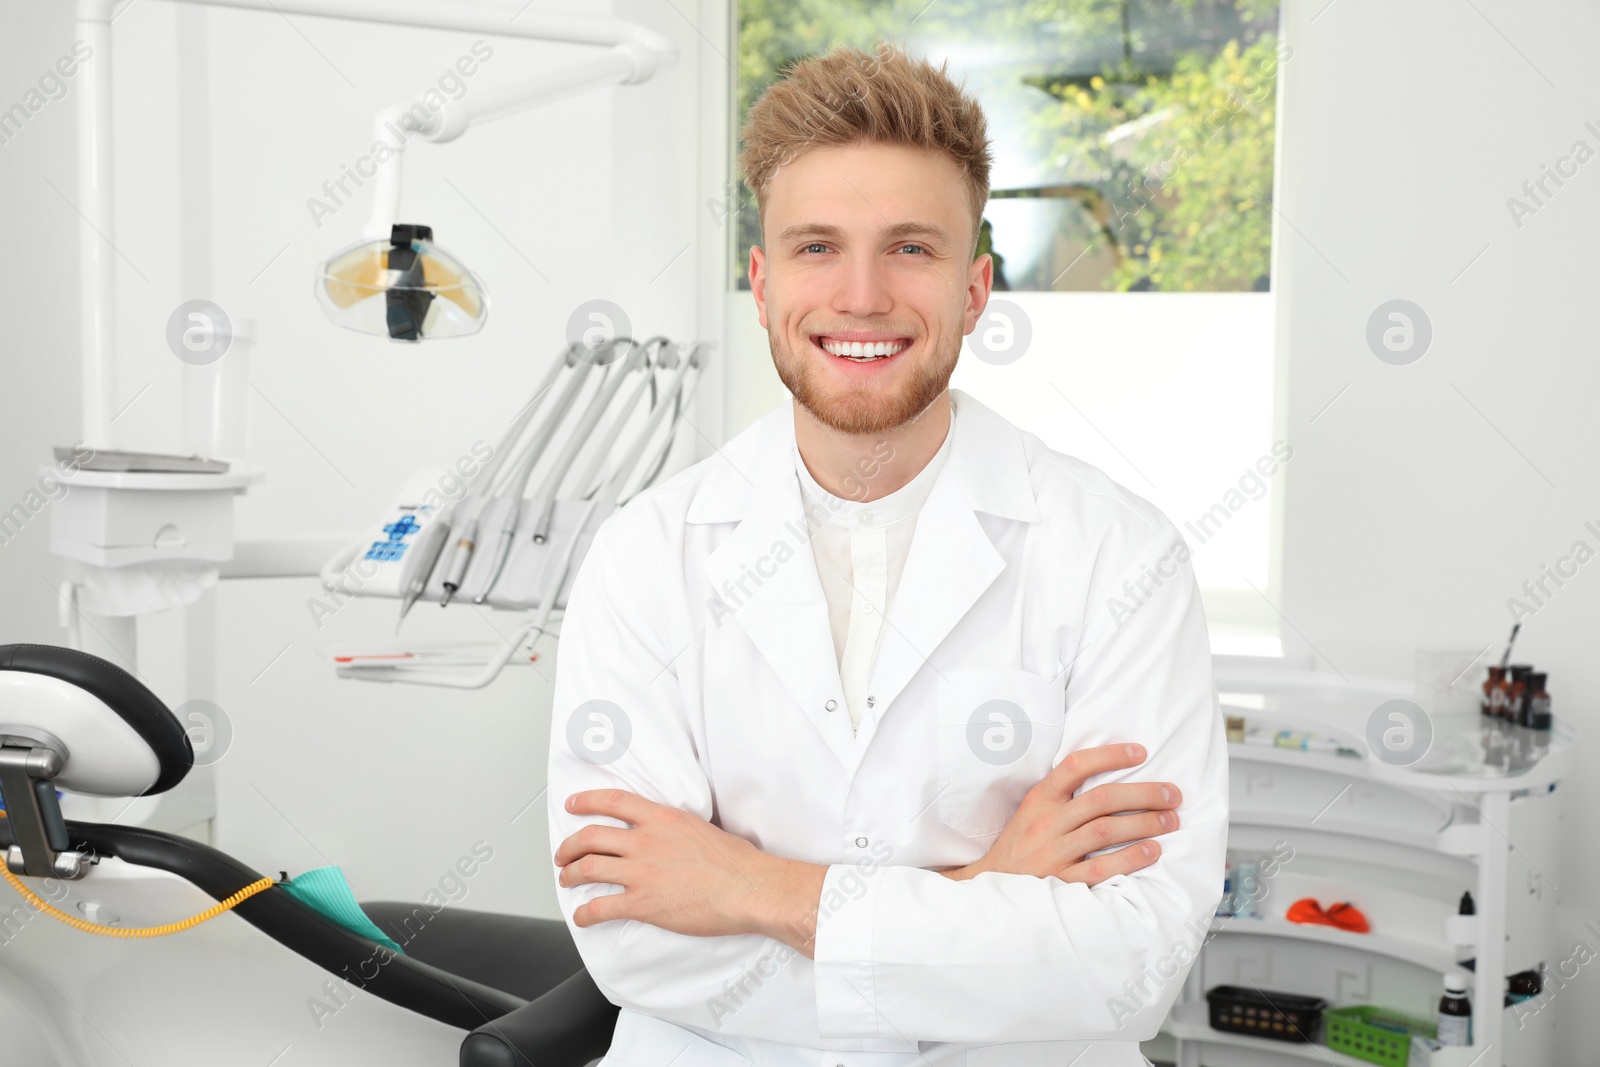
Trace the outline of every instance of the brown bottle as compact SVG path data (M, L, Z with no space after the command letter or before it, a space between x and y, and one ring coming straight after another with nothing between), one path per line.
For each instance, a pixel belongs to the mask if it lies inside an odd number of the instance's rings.
M1507 692L1507 703L1503 712L1503 716L1515 724L1521 720L1528 693L1527 679L1533 670L1532 665L1511 665L1509 669L1510 682Z
M1503 684L1505 673L1505 668L1497 666L1488 666L1488 677L1482 685L1483 696L1480 706L1483 715L1496 715L1495 691Z
M1510 679L1504 668L1500 668L1500 678L1494 683L1491 693L1490 713L1494 718L1502 719L1506 717L1509 700L1510 684Z
M1527 681L1529 689L1522 719L1522 724L1534 729L1549 730L1552 724L1551 699L1546 689L1547 674L1540 672L1530 672Z

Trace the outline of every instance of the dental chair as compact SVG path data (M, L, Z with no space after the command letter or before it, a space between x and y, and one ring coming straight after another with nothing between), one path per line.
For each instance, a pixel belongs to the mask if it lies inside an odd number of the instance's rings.
M45 886L90 897L98 876L111 886L119 873L171 885L153 871L176 876L219 903L263 879L260 874L225 854L189 838L138 827L64 820L55 788L99 796L134 797L162 793L181 782L193 765L193 749L176 716L131 674L97 657L64 647L15 643L0 647L0 786L7 814L0 822L0 852L9 869L46 900ZM467 1033L459 1044L460 1067L582 1067L606 1053L619 1009L607 1002L585 970L564 922L446 907L434 914L402 902L362 903L362 910L405 949L400 955L308 908L275 884L251 895L226 913L162 942L175 942L236 918L315 966L399 1008ZM0 902L12 909L0 934L11 954L0 953L0 975L38 941L31 926L51 927L57 921L43 916L26 921L21 899L10 885L0 886ZM30 978L43 978L71 1004L70 987L41 972L12 982L13 1000L25 999ZM414 915L427 920L408 940L403 934ZM242 944L251 937L237 926L226 934ZM103 941L91 933L72 931L58 936ZM366 968L381 954L388 956L369 978ZM92 920L97 912L80 901L76 907ZM115 1043L103 1025L93 1027L102 1039ZM403 1030L400 1012L386 1029ZM250 939L259 953L271 950Z

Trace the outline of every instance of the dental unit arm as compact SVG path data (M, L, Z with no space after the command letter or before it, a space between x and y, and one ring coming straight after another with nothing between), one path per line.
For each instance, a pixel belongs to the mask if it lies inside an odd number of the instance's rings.
M435 244L430 226L399 223L402 170L407 142L413 136L438 144L452 141L476 125L605 84L638 84L676 60L676 51L668 41L640 27L629 25L626 36L595 34L596 25L582 24L581 40L612 45L605 53L559 69L548 70L504 84L487 86L472 94L431 107L423 99L382 109L374 119L374 138L392 150L376 163L372 212L360 241L338 251L323 266L316 295L331 320L347 328L407 342L468 335L480 331L488 315L487 291L480 278ZM203 0L250 6L274 6L273 0ZM553 27L569 35L579 26L566 19ZM377 297L382 297L383 319L376 318Z
M666 463L685 404L702 379L709 344L694 344L685 355L664 336L642 343L619 337L598 356L570 345L508 427L492 457L472 476L462 497L434 506L426 502L442 477L433 471L418 473L374 534L351 544L323 565L321 581L330 596L399 597L404 611L419 598L534 612L485 657L464 652L385 648L334 656L340 677L475 689L490 683L519 650L547 632L597 526L617 505L632 482L636 492L652 484ZM579 402L593 365L604 363L605 375L586 402ZM542 461L545 472L533 497L523 498ZM636 429L634 417L648 393L653 401ZM549 445L564 431L566 441L551 458ZM504 552L486 550L492 545L505 544Z
M571 433L561 454L551 466L540 487L534 494L535 511L532 539L535 544L543 544L547 539L556 493L569 474L578 455L589 443L595 427L629 374L649 368L648 349L651 343L668 341L663 336L641 346L628 339L620 339L602 351L614 353L620 341L627 340L629 347L628 355L620 360L613 356L597 394ZM499 579L511 550L516 516L520 514L520 507L513 507L502 525L502 539L497 548L496 561L488 582L473 599L474 604L483 604ZM531 460L512 495L515 502L520 502L534 466ZM603 457L615 438L608 434L593 451L595 456ZM541 442L540 453L548 443L547 439ZM620 422L613 432L620 430Z

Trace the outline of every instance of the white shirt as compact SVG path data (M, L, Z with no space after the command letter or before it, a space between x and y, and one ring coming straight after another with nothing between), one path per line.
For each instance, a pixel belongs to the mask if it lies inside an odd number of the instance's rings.
M1182 535L1160 511L1089 464L1055 451L967 394L951 390L961 426L923 506L869 675L874 705L853 731L794 464L794 402L773 409L706 459L636 496L599 525L573 582L556 655L547 808L551 849L586 825L616 821L566 812L564 800L578 790L621 788L709 821L769 853L825 866L812 959L760 934L694 938L628 919L571 927L574 908L622 887L592 882L554 891L591 978L621 1012L606 1067L1144 1067L1137 1043L1153 1037L1177 996L1221 895L1228 813L1227 750L1198 587ZM1179 829L1162 837L1158 863L1092 886L995 871L958 883L937 872L981 859L1031 787L1072 751L1132 740L1150 749L1147 763L1084 783L1173 781L1182 792Z
M946 459L954 433L955 413L952 404L949 428L936 454L906 485L870 503L836 496L817 483L796 447L793 458L805 500L812 550L829 609L829 618L847 707L854 731L875 702L867 690L870 675L882 637L885 616L889 611L909 552L917 517ZM849 481L846 491L865 490L875 476L895 464L893 451L885 442Z

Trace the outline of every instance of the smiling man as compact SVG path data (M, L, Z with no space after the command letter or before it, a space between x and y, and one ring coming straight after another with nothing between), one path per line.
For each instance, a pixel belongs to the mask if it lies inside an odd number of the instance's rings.
M740 164L760 206L763 244L750 250L750 284L779 376L793 396L706 459L637 497L602 524L572 587L558 651L550 764L550 822L560 901L590 974L620 1012L606 1067L1045 1067L1135 1066L1178 992L1220 894L1226 829L1226 752L1201 604L1184 541L1160 511L1083 462L1056 452L947 382L990 296L992 260L974 254L991 164L982 110L938 69L884 45L874 57L844 49L797 65L750 110Z

